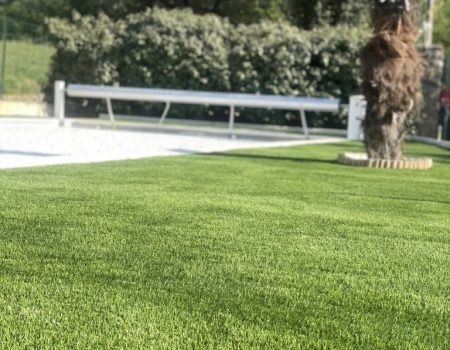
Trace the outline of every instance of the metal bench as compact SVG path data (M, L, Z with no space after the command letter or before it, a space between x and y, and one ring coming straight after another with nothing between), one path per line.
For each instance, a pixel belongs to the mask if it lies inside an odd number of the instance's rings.
M63 123L65 118L64 105L65 93L70 97L100 99L106 100L108 114L113 124L115 120L112 104L113 100L141 101L154 102L164 102L166 106L158 124L163 124L168 114L171 104L177 103L182 104L226 106L230 107L229 122L229 133L233 135L235 119L235 107L261 108L299 111L303 130L306 138L309 138L308 126L305 111L326 112L339 112L339 100L335 99L265 95L260 95L236 93L205 92L199 91L156 89L100 86L69 84L66 89L64 81L56 81L55 86L55 116Z

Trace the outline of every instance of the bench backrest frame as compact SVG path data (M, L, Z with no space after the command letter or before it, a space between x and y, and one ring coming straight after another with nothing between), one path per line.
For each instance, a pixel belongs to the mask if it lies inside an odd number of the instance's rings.
M80 98L93 98L106 100L109 118L114 125L115 119L112 103L113 100L144 101L151 102L162 102L166 104L163 113L160 118L159 125L162 126L169 112L171 104L176 103L184 104L226 106L230 108L229 121L229 135L234 136L235 107L262 108L288 110L294 110L299 111L305 138L309 138L309 132L305 111L326 112L339 112L339 100L335 99L268 95L258 95L248 94L179 90L114 87L73 84L66 85L64 81L55 81L55 116L60 119L60 124L64 123L65 96Z

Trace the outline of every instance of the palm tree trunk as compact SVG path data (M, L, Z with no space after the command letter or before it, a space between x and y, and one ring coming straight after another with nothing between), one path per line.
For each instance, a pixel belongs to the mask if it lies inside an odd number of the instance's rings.
M380 118L376 115L371 115L370 110L371 106L368 106L368 113L363 128L365 139L366 150L369 158L375 159L398 160L403 159L403 145L407 131L406 122L406 113L393 113L383 118Z
M417 34L414 13L418 3L411 0L396 0L390 1L376 0L373 15L374 31L373 35L361 52L362 74L362 91L368 103L366 117L363 127L365 139L366 150L369 158L391 160L401 160L403 156L403 145L407 132L407 120L415 116L420 107L421 95L421 86L420 82L422 73L421 60L415 46Z

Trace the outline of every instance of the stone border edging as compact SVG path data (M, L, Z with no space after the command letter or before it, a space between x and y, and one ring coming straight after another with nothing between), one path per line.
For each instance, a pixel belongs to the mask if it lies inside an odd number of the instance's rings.
M416 170L427 170L433 168L433 160L430 158L408 158L401 160L368 159L366 154L360 153L356 153L344 152L339 154L338 159L338 163L346 165L363 167L372 168L395 169Z

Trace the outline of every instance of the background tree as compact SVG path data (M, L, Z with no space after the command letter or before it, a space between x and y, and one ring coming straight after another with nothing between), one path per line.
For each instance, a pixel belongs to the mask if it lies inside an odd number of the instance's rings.
M436 5L435 15L434 38L435 42L442 44L445 48L448 55L450 55L450 0L439 0Z
M285 7L287 15L291 22L303 29L312 29L319 26L329 25L333 26L341 24L350 25L366 25L369 19L370 2L357 0L344 0L340 1L330 0L288 0Z
M45 36L47 32L45 17L55 17L70 18L73 10L85 15L95 15L102 11L114 19L121 18L128 14L142 11L148 7L180 8L187 7L192 8L194 12L199 14L212 13L228 18L233 24L258 22L265 19L288 21L302 29L312 29L323 26L333 26L342 24L352 26L366 26L369 22L371 2L358 0L208 0L50 0L9 0L7 11L11 18L10 25L10 32L15 37L22 37L39 38ZM435 37L437 43L441 43L446 46L446 50L450 53L450 20L450 0L436 0ZM420 0L420 7L422 14L428 0ZM423 21L420 17L418 22Z
M289 21L304 29L309 29L326 24L333 25L342 23L351 24L362 23L367 16L368 5L364 2L351 0L336 1L332 0L51 0L11 0L7 10L9 15L13 20L13 32L32 37L43 34L46 30L44 18L49 17L55 17L70 18L72 11L76 11L83 15L95 15L102 11L115 20L128 14L142 11L148 7L180 8L188 7L198 14L212 13L228 18L232 24L244 23L248 24L258 22L265 19Z
M45 17L67 17L70 15L71 11L70 3L66 0L54 0L50 1L34 0L10 0L5 8L9 18L8 25L9 29L8 32L10 38L17 39L26 38L41 39L43 40L47 33L47 29L45 23Z

